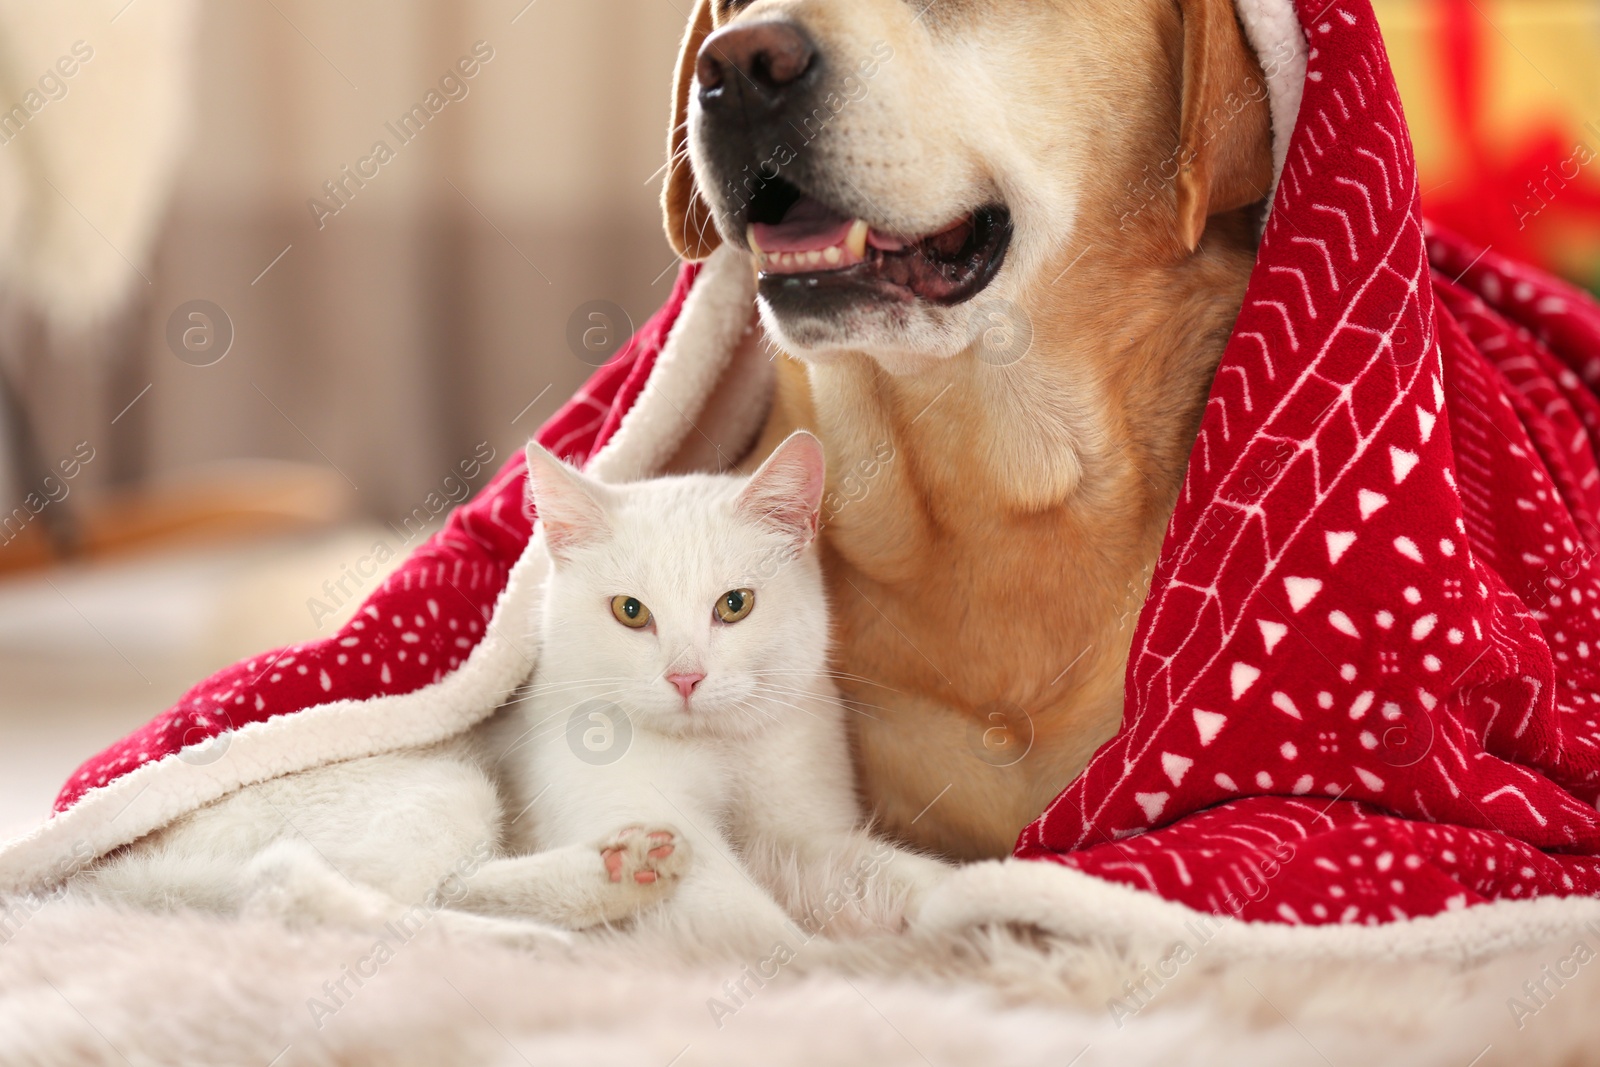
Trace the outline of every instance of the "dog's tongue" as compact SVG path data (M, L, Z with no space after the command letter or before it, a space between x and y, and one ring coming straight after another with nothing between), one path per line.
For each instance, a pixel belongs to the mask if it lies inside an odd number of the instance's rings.
M933 232L908 240L875 231L866 220L849 218L818 200L802 194L789 204L778 222L748 222L745 237L760 277L789 276L772 284L787 287L820 285L823 276L863 268L855 279L908 299L919 298L945 304L977 290L963 287L982 284L981 272L996 261L997 250L1003 251L1010 216L988 210L963 216Z
M796 266L817 265L806 253L822 253L830 249L840 249L841 257L826 260L827 265L841 266L860 261L867 246L897 253L907 247L906 242L870 229L865 222L845 217L811 196L803 196L787 210L779 224L751 223L748 235L753 247L775 261L781 261L784 256L801 256Z
M806 252L844 245L854 221L840 215L812 197L803 197L791 206L779 224L755 223L751 224L751 236L767 254Z

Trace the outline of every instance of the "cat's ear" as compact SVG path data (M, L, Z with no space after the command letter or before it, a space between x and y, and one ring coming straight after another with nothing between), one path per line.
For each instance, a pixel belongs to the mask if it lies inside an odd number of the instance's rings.
M547 548L553 558L564 562L576 548L605 538L609 533L609 525L601 496L604 489L535 442L530 442L526 449L529 498L544 529Z
M793 538L797 550L810 542L817 533L825 480L825 462L822 444L815 436L803 430L796 432L782 442L751 478L736 502L736 511L744 517Z

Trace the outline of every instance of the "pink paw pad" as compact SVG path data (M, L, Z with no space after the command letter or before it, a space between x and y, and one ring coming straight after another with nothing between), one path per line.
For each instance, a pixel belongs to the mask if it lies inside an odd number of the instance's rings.
M646 829L639 827L627 827L601 846L601 856L609 881L613 883L628 881L641 885L650 885L678 875L683 849L674 832L664 829Z

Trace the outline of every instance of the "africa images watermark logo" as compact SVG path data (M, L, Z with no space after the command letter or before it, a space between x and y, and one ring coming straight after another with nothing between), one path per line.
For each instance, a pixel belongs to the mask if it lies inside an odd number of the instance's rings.
M309 197L307 206L319 230L324 229L331 218L341 213L398 155L399 151L411 143L452 103L464 101L472 91L470 83L495 56L495 50L488 42L481 40L474 43L469 54L462 56L438 78L437 83L406 111L383 125L386 135L375 140L366 154L358 158L353 165L342 165L337 175L323 183L324 197Z
M0 513L0 546L8 545L22 534L37 516L53 504L59 504L70 495L73 482L87 465L95 459L97 450L87 441L82 441L75 446L72 454L59 460L55 470L42 478L38 484L24 495L22 502L8 512Z
M633 731L631 719L621 707L608 701L596 699L581 702L568 714L565 730L569 749L579 760L592 766L606 766L616 763L624 757L631 746Z
M234 339L234 328L232 320L223 308L209 300L193 299L179 305L170 313L165 326L165 337L170 351L182 361L196 367L209 367L221 361L231 349Z
M496 449L486 441L477 444L470 456L461 460L409 513L388 524L395 537L393 543L387 536L376 539L367 551L353 561L342 564L338 575L322 582L320 594L307 597L306 607L318 629L354 600L363 595L367 587L400 552L426 535L445 514L471 497L474 480L496 459Z
M631 317L623 307L609 300L598 299L589 301L577 307L569 317L566 330L566 338L569 349L577 358L590 365L598 367L606 363L622 349L635 332Z
M0 145L8 144L22 133L29 123L49 105L65 99L70 91L69 80L76 76L95 56L94 48L83 40L77 40L70 46L69 53L61 56L38 78L34 86L23 93L22 98L0 114Z
M328 1021L350 1003L366 984L377 977L385 966L430 923L440 911L453 908L466 898L468 883L484 864L495 859L494 845L488 841L480 841L461 857L437 887L403 913L383 924L372 946L364 955L342 966L339 974L323 983L319 993L307 998L305 1006L314 1028L320 1031Z
M866 99L870 91L869 84L895 56L895 49L886 41L879 40L871 47L871 54L855 65L854 72L844 75L838 90L828 93L809 114L800 116L788 125L799 135L794 141L778 142L764 160L727 179L723 187L730 210L742 211L768 183L778 178L783 169L799 158L800 151L811 144L848 108Z

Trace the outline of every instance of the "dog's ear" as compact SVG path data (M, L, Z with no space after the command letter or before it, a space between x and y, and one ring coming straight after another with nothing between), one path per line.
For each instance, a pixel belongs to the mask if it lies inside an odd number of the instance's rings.
M715 0L697 0L681 46L673 92L673 106L667 141L668 161L662 194L662 202L666 235L673 250L686 259L699 260L708 257L722 243L709 206L701 195L695 180L687 149L687 120L689 97L694 87L698 56L703 43L713 30Z
M1258 59L1245 40L1232 0L1179 0L1183 26L1182 93L1176 185L1178 232L1183 245L1192 253L1198 246L1209 216L1243 207L1263 199L1273 179L1269 90Z

